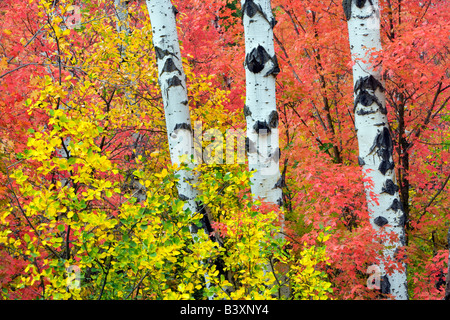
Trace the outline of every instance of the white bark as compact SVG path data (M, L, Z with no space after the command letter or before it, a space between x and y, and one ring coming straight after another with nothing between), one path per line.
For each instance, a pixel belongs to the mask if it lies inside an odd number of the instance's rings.
M115 7L117 20L116 27L117 32L125 32L128 36L129 32L128 13L127 2L127 0L114 0L114 5Z
M282 182L279 167L279 160L280 154L278 134L278 115L276 107L275 77L279 70L274 48L273 27L275 23L271 8L270 0L241 0L245 38L246 101L244 111L247 123L247 133L246 146L250 172L256 170L252 179L252 193L255 198L261 198L268 202L280 205L282 204Z
M244 108L247 126L246 148L250 172L256 170L251 179L251 189L254 199L259 198L273 204L282 205L282 187L284 182L281 177L279 166L280 155L278 129L278 114L276 106L276 75L280 72L275 52L273 30L275 22L272 12L270 0L241 0L245 38L245 52L246 56L244 64L246 72L246 102ZM283 286L279 289L278 296L289 296L289 286ZM266 265L266 272L273 272L271 265ZM286 281L286 277L282 276L280 281ZM280 225L283 229L283 220Z
M344 0L343 5L348 22L349 38L352 58L356 62L353 67L353 80L355 96L355 125L359 147L359 162L365 172L371 170L365 174L374 182L373 192L378 196L378 204L371 201L369 186L365 186L371 223L377 231L394 232L399 239L393 243L384 242L385 248L379 266L382 274L381 289L382 293L390 293L398 300L408 299L406 272L406 266L402 263L404 270L395 272L391 275L386 274L384 261L388 258L397 262L395 255L398 249L405 245L405 216L402 210L398 192L392 156L393 144L388 125L384 89L379 70L374 68L368 60L371 50L381 51L380 26L380 14L378 0Z
M147 6L152 27L153 39L153 44L156 52L159 75L159 83L161 90L162 98L164 105L166 125L171 159L172 163L181 164L183 160L179 157L185 156L187 158L183 161L188 163L194 157L193 136L188 101L186 85L186 78L183 70L176 26L176 20L175 16L177 12L170 0L147 0ZM203 228L207 234L210 230L209 221L205 212L197 206L195 199L199 193L189 183L195 179L191 171L183 170L177 172L180 176L179 181L177 186L180 198L186 202L185 209L190 210L191 214L203 213ZM195 240L196 227L192 225L191 230Z
M146 0L152 28L153 42L156 53L162 99L164 104L165 116L171 160L173 164L189 163L194 157L194 148L192 128L189 109L185 74L183 70L176 26L176 9L169 0ZM191 186L189 182L193 182L195 178L190 170L180 170L176 173L180 176L177 186L179 198L185 202L184 209L190 211L191 215L202 214L202 229L208 234L212 231L207 213L195 200L199 192ZM194 241L197 241L197 227L193 224L190 229ZM209 277L206 273L205 278L206 286L210 287ZM184 161L181 157L188 157Z

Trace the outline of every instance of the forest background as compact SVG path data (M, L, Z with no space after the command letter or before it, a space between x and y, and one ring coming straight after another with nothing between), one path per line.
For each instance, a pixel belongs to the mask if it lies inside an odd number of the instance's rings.
M205 158L201 166L180 168L195 172L200 216L191 213L176 188L180 165L173 164L170 158L157 61L146 1L127 1L126 22L121 18L120 1L105 0L61 1L23 1L3 0L0 4L0 288L1 299L142 299L273 298L289 283L291 299L381 299L389 297L368 282L381 249L377 234L369 221L364 183L369 183L358 162L358 145L354 122L354 98L351 57L346 18L340 0L308 1L272 0L275 50L280 70L276 82L283 201L281 206L251 199L248 166L240 161L224 161L230 143L225 138L230 129L245 131L245 49L241 4L233 0L174 1L193 130L203 137L203 153L221 158L217 150L224 150L221 162ZM375 65L381 65L400 202L405 215L406 244L403 259L407 266L409 299L444 299L448 273L449 244L448 240L449 120L450 79L449 64L450 27L448 1L380 0L382 50L367 58ZM198 225L196 236L192 237L192 225ZM399 268L394 262L388 268Z

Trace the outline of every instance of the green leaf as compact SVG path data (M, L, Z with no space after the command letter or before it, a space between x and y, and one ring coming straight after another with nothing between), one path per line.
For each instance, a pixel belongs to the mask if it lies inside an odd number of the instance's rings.
M253 217L253 218L257 216L259 213L258 211L254 211L250 212L251 217Z
M68 121L67 117L63 114L63 115L60 116L59 120L63 123L69 122Z

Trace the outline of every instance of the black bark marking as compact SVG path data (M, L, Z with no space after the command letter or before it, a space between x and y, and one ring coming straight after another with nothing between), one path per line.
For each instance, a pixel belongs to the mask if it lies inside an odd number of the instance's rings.
M169 72L170 73L176 71L181 75L182 74L180 70L176 67L175 63L174 63L172 58L168 58L165 62L161 72L161 74L165 72Z
M179 13L178 9L174 6L172 6L172 10L175 16Z
M189 197L186 196L182 194L179 194L178 197L180 200L185 201L189 200Z
M277 22L276 20L273 16L269 22L269 25L270 23L272 29L274 28L277 23Z
M399 189L399 188L391 179L387 179L384 186L383 185L381 193L387 193L391 195L394 195Z
M258 134L267 134L271 133L271 130L269 126L266 121L261 121L257 120L254 125L253 128Z
M350 20L351 16L351 9L352 1L354 0L343 0L343 6L345 15L347 20ZM362 8L363 8L366 2L366 0L355 0L356 2L356 6L361 9ZM368 0L371 5L373 5L373 4L372 0Z
M364 106L364 107L368 107L375 103L379 106L380 110L383 108L382 104L375 95L370 94L367 90L363 89L361 90L360 90L355 99L354 105L354 109L356 109L357 105L360 104Z
M248 0L243 4L242 13L243 14L247 14L250 18L254 17L259 11L263 16L265 16L260 5L256 4L255 4L253 0Z
M365 165L365 162L363 158L359 157L358 158L358 164L361 166Z
M185 100L181 102L181 104L186 105L188 105L188 100Z
M277 149L271 154L269 154L269 158L270 158L275 162L277 163L281 157L281 150L279 148L275 148Z
M401 245L404 246L406 245L405 236L404 235L400 235L399 238Z
M343 3L342 3L346 20L350 20L351 16L351 10L352 0L343 0Z
M375 139L369 153L370 155L377 148L376 154L382 159L378 169L384 176L388 170L394 169L394 162L390 161L392 155L393 149L393 145L392 140L389 129L385 126L382 131L378 133Z
M375 13L375 10L372 10L372 13L369 14L365 16L360 15L356 15L356 18L361 19L361 20L368 19L372 17L373 13ZM364 36L368 36L368 34L364 34Z
M208 234L209 234L212 241L216 241L216 238L210 234L214 231L211 224L206 211L205 206L200 203L196 203L196 209L198 213L202 214L202 218L200 220L200 224L202 229ZM197 233L199 228L196 224L192 224L191 227L194 233Z
M395 168L395 166L394 162L385 161L383 160L380 164L378 169L384 176L386 173L386 172Z
M276 21L273 16L270 20L269 20L267 16L263 11L260 5L259 4L255 4L253 0L246 0L242 8L242 19L245 13L248 17L252 18L259 12L270 25L272 29L273 29L277 22Z
M175 75L171 78L167 79L167 83L168 85L167 89L171 88L169 87L182 86L182 83L180 79Z
M382 294L389 294L391 290L391 286L388 278L387 275L384 275L381 279L380 286L380 290Z
M246 105L244 105L243 112L244 110L244 115L245 117L249 116L253 115L252 114L249 107Z
M277 205L281 207L282 205L283 207L283 199L282 198L278 198L277 201Z
M268 121L270 127L272 128L276 128L278 127L278 123L279 117L278 112L274 110L270 113Z
M280 176L280 177L272 189L280 188L280 189L286 186L286 184L283 176Z
M264 47L260 45L255 48L246 56L245 64L252 73L259 73L264 69L265 65L268 61L272 61L272 67L268 70L264 76L275 75L279 74L280 70L278 62L276 55L272 57L268 54Z
M170 55L174 56L174 54L167 50L164 50L156 46L154 46L157 59L159 59L159 60L164 58L165 56Z
M367 0L356 0L356 6L359 8L363 8L366 1Z
M392 204L391 205L388 209L388 210L391 209L394 211L402 210L403 212L403 206L401 202L399 201L397 200L399 199L394 199Z
M406 223L406 214L404 213L399 217L398 224L401 227L405 227Z
M370 76L363 77L357 80L357 81L354 88L354 92L356 93L358 92L356 91L369 89L375 92L377 88L378 89L382 92L385 90L381 82L374 77L373 75L368 75Z
M197 233L199 228L198 228L196 224L191 224L191 233L195 234Z
M175 131L183 129L185 130L192 131L191 125L186 123L179 123L175 125L174 131Z
M379 216L378 217L374 219L374 222L377 226L382 227L387 224L388 224L388 220L385 217Z
M370 114L374 114L378 111L371 109L367 109L369 110L363 109L361 109L356 112L358 116L359 115L362 116ZM356 108L356 105L355 106Z
M261 45L258 45L258 47L253 49L250 53L246 55L245 63L250 71L253 73L258 73L262 71L264 69L265 63L271 59L270 55L267 52Z
M245 149L247 153L253 153L257 151L255 143L247 137L245 139Z
M358 79L354 87L354 93L358 93L355 99L354 109L356 109L358 103L359 103L366 107L371 106L374 102L378 105L381 113L386 114L386 110L382 104L376 96L368 91L369 90L374 93L378 88L382 93L385 90L381 82L371 75ZM356 113L359 115L364 115L372 113L376 113L371 109L369 113L361 110Z
M271 60L273 64L272 68L268 70L268 71L264 76L266 77L272 74L275 76L279 74L281 70L280 70L278 62L276 55L274 55L271 59Z

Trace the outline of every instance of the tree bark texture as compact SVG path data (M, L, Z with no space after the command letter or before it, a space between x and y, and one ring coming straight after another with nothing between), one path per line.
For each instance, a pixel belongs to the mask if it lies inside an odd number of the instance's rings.
M177 10L172 4L170 0L147 0L147 6L151 22L153 37L153 43L156 55L159 74L159 83L163 100L166 124L171 161L174 164L182 164L181 156L185 156L188 163L194 156L193 138L186 85L186 77L183 70L179 43L176 26L176 16ZM212 230L206 212L195 200L198 193L190 184L194 179L192 171L184 170L180 170L177 172L180 176L177 186L180 200L185 201L185 210L190 210L191 214L202 214L203 228L208 235ZM190 229L195 241L195 236L197 232L197 228L194 224Z
M276 204L282 207L282 188L284 184L279 168L280 153L278 128L279 118L276 105L276 76L280 71L275 52L273 29L276 23L272 12L270 0L242 0L241 5L245 39L245 60L244 64L246 75L246 99L244 110L247 126L246 148L250 172L256 170L251 179L251 188L252 194L255 199L259 198L269 203ZM277 296L289 296L289 286L281 286ZM267 265L267 272L274 272L272 265ZM280 279L283 282L287 281L283 274ZM280 225L283 229L283 220Z
M365 173L373 182L373 190L366 183L365 187L371 225L380 232L393 232L398 239L393 242L383 241L385 248L379 263L381 275L380 289L382 293L391 294L398 300L408 300L406 272L406 266L397 255L405 245L405 227L406 219L399 196L399 188L396 181L393 158L393 143L388 123L384 88L379 69L374 67L369 61L371 50L381 51L380 28L380 13L378 0L343 0L344 13L348 22L349 39L353 62L354 108L356 129L359 148L359 163ZM396 261L402 267L389 276L386 272L385 261ZM378 199L378 203L371 200L371 191L375 193Z
M278 115L276 104L275 77L280 71L275 53L274 46L273 28L275 24L275 20L272 14L270 0L242 0L242 8L245 42L246 100L244 108L244 114L246 118L247 128L246 148L250 171L256 170L252 179L252 193L255 198L260 198L270 203L282 205L282 182L279 167L280 154L278 134Z

